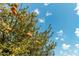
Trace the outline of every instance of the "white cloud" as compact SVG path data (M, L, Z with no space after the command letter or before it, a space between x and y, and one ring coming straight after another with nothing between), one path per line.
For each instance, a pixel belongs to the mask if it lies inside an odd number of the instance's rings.
M45 20L40 18L38 20L40 21L38 22L45 23Z
M76 8L73 10L79 10L79 3L76 3Z
M79 48L79 44L75 44L75 47L78 48Z
M75 31L76 36L79 37L79 28L76 28Z
M53 14L50 12L46 12L46 16L49 16Z
M75 10L77 15L79 15L79 3L76 3L76 8L73 10Z
M33 11L36 12L38 15L40 12L38 8L37 8Z
M48 3L44 3L45 6L48 6L50 4Z
M55 37L56 41L57 40L65 41L64 40L63 36L62 38L59 37Z
M79 11L77 11L77 15L79 15Z
M78 54L78 50L74 50L71 49L67 50L60 50L60 55L63 56L76 56Z
M63 56L71 56L66 53L64 53Z
M77 55L78 51L79 50L74 50L74 54L75 52Z
M54 38L57 40L60 38L58 37Z
M62 48L65 50L69 49L70 45L68 44L64 44L66 43L62 44Z
M60 55L64 53L61 49L60 54Z
M63 30L61 30L57 32L58 36L63 36Z
M59 39L62 41L64 41L64 38Z

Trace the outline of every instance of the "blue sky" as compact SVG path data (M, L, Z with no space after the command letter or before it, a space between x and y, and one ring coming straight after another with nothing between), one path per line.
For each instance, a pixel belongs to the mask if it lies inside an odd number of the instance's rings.
M30 3L28 4L22 4L22 8L27 7L25 6L29 6L28 11L31 12L33 11L37 13L38 15L38 17L37 17L39 20L39 24L41 25L41 29L40 30L44 31L48 26L48 24L52 24L52 26L54 33L52 38L56 43L57 41L57 45L55 49L55 55L58 56L62 56L67 55L65 56L72 55L79 55L78 51L79 53L79 6L78 8L79 5L74 3L71 4L70 2L70 4L66 3L61 4L63 3L54 3L50 4L44 3L36 3L38 4L34 3Z

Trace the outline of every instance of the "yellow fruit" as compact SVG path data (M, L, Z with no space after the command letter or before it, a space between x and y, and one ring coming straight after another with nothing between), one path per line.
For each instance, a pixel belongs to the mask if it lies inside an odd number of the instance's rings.
M9 27L5 29L6 34L7 33L12 31L12 28Z
M5 30L11 31L13 29L9 27Z
M7 24L3 22L2 24L5 28Z
M36 40L37 41L35 42L40 44L40 42Z
M18 48L12 48L13 53L14 52L17 52L21 50L20 47L16 47Z
M4 31L7 33L10 31L6 30Z
M32 33L30 32L28 32L27 35L31 37L32 37Z
M8 25L4 22L3 21L2 25L4 28L8 28L10 26Z
M19 16L18 18L22 21L23 19L24 21L24 16Z

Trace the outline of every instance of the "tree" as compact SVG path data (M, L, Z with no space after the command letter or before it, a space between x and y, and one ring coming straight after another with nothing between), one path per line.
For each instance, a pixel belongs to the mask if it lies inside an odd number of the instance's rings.
M10 7L5 7L4 4L0 4L4 6L1 8L0 9L0 55L5 56L34 56L32 55L37 56L41 56L52 55L52 52L54 56L54 49L56 45L57 44L53 41L49 42L49 40L52 35L52 28L50 24L48 28L48 29L43 32L39 32L40 27L38 25L37 27L38 20L36 19L37 15L35 12L29 13L27 10L27 8L19 9L18 8L19 4L13 3L15 4L5 4L9 6Z

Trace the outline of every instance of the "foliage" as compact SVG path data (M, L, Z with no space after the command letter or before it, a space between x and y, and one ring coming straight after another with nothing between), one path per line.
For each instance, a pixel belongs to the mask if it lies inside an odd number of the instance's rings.
M34 56L32 55L38 56L51 55L52 52L54 55L53 50L54 49L56 45L54 41L49 42L49 39L52 35L51 29L52 31L51 25L49 25L48 29L43 32L39 32L39 28L40 29L38 25L37 27L38 20L37 22L36 16L37 18L37 14L35 12L29 13L26 8L19 10L18 7L19 4L15 4L16 3L12 4L6 4L9 5L9 9L8 6L6 9L5 7L1 8L0 9L1 10L0 15L0 55L5 56Z

